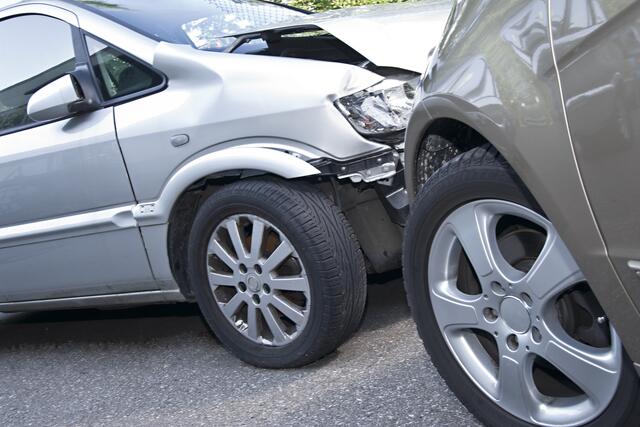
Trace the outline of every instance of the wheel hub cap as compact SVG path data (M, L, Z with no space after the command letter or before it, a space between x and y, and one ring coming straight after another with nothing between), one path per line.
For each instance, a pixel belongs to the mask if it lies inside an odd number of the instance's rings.
M214 230L210 238L207 253L208 278L213 297L222 313L230 324L246 338L258 344L270 346L284 346L296 339L304 329L310 314L311 302L310 284L302 261L292 243L280 229L268 221L252 214L237 214L224 219Z
M260 289L260 283L256 276L250 275L247 280L247 286L250 291L254 292L258 292Z
M523 333L527 331L531 325L531 319L528 311L523 302L517 298L513 297L507 297L502 302L500 306L500 314L504 321L510 329L517 333Z

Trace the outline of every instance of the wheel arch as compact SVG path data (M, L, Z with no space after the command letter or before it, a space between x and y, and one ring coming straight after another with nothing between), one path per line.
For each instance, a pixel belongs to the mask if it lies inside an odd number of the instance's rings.
M508 126L499 123L465 100L449 95L437 95L431 97L427 97L414 107L414 112L408 125L405 140L406 183L409 196L413 202L418 190L417 179L417 159L424 142L429 135L439 135L452 140L463 152L485 144L492 145L512 167L518 164L517 158L519 154L506 142L509 134Z
M240 146L220 150L204 154L184 163L174 171L165 183L158 198L152 201L139 203L134 210L134 216L140 226L155 225L165 223L169 220L172 211L176 202L185 191L191 188L199 182L211 177L231 175L244 171L250 171L272 174L287 179L291 179L316 175L320 173L318 169L300 158L288 153L269 148Z
M166 251L164 258L168 264L174 279L185 297L190 298L192 294L189 284L185 264L188 234L199 205L206 197L225 184L256 176L271 176L283 179L294 179L313 176L319 174L319 170L304 160L289 153L270 148L240 146L207 153L185 163L174 172L164 185L160 195L156 200L138 204L134 210L134 215L140 226L164 225L166 230L164 238Z

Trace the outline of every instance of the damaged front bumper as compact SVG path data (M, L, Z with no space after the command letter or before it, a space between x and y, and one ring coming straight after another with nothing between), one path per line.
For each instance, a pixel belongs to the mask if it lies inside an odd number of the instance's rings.
M403 149L396 147L380 152L347 161L338 161L331 159L320 159L309 162L321 172L321 176L335 177L340 182L348 182L357 186L374 188L393 222L403 226L408 215L409 207L408 195L405 187L404 174Z

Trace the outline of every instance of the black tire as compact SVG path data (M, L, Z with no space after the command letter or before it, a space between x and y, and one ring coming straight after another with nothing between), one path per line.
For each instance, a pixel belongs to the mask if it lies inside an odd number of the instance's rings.
M353 231L345 217L327 196L306 183L265 179L235 182L212 194L199 208L190 233L188 262L191 284L200 309L209 326L225 347L242 360L255 366L269 368L295 368L311 363L333 351L355 332L363 316L366 297L366 274L363 256ZM301 258L309 278L311 299L311 307L308 321L301 333L292 342L280 347L264 345L251 341L236 330L224 316L215 301L206 274L205 255L209 237L219 222L232 215L241 213L256 215L267 220L285 233Z
M496 404L481 391L464 371L452 354L438 326L432 306L427 283L428 272L426 262L434 236L444 219L456 208L474 200L485 199L495 199L511 201L543 214L540 208L515 173L493 147L486 145L471 150L456 157L431 176L419 193L406 228L403 263L405 284L409 304L421 338L435 366L448 385L465 406L481 421L488 426L528 426L532 425L511 415ZM607 409L587 425L592 426L609 426L640 425L640 415L638 410L639 380L633 365L625 354L621 379L616 393Z

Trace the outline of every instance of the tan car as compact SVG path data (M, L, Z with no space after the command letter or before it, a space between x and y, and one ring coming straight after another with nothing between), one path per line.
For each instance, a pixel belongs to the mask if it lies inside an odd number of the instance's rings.
M421 84L406 136L406 180L410 197L414 199L405 237L404 263L407 292L419 332L437 368L458 397L484 424L495 426L588 426L640 425L638 397L640 350L640 276L640 2L628 0L553 0L505 1L476 0L457 3Z

